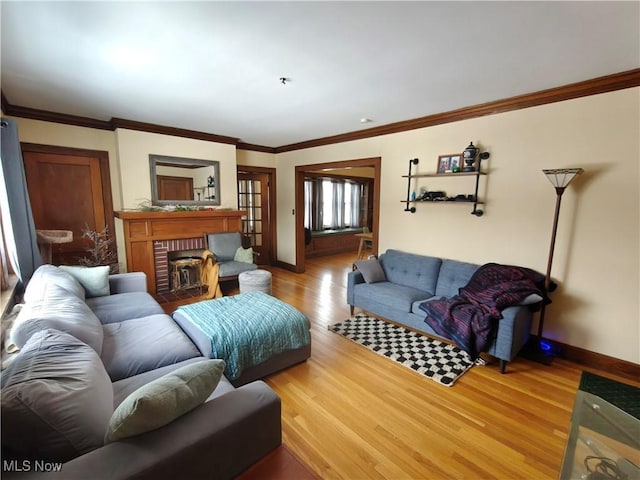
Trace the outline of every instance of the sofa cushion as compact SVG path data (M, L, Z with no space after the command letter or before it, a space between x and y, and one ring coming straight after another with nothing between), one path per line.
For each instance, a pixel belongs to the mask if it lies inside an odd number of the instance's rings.
M1 421L3 450L7 449L12 455L50 461L66 461L103 445L103 440L113 409L113 396L111 382L100 359L94 350L71 335L51 329L47 329L34 334L2 375Z
M21 310L17 317L11 330L11 342L21 349L34 333L50 328L56 329L70 334L90 346L100 355L103 341L103 331L101 323L84 301L71 294L65 289L53 284L46 284L42 299L34 300L23 305Z
M104 338L101 358L110 377L114 381L129 377L134 375L195 357L201 356L200 352L178 325L167 314L160 314L103 325Z
M86 303L98 318L102 324L115 323L137 318L164 313L163 309L153 297L146 292L130 292L106 296L86 299Z
M380 262L384 270L387 280L392 283L422 290L431 296L435 292L437 279L442 261L438 258L408 253L395 250L387 250L384 254L380 256Z
M373 258L366 260L359 260L354 263L355 267L361 272L366 283L375 283L385 281L387 280L384 271L379 263L378 259Z
M157 379L150 382L131 393L117 408L111 417L105 438L106 443L133 436L162 427L202 404L214 390L221 379L225 364L223 360L215 359L211 360L207 359L183 366Z
M47 285L56 285L65 289L70 293L83 300L85 299L85 293L84 289L77 280L68 273L55 266L46 264L38 267L27 284L24 295L24 301L27 303L40 299L45 295Z
M226 261L220 264L219 277L223 277L236 276L245 271L253 270L259 267L255 264L251 264L243 262L233 261Z
M73 277L81 284L85 291L87 298L103 296L110 294L109 279L109 273L110 267L108 266L85 267L81 266L60 266L59 268L68 273Z
M459 294L459 289L465 286L479 267L478 265L447 259L443 259L436 285L435 294L438 298L443 297L451 297Z
M233 261L237 250L241 246L242 242L241 237L239 232L232 232L230 233L223 233L207 234L207 241L210 252L213 252L218 262L222 262Z
M360 298L369 298L380 304L384 304L387 308L394 309L404 312L411 312L413 303L422 300L428 299L431 295L422 290L388 282L380 282L370 284L362 283L355 286L356 295Z

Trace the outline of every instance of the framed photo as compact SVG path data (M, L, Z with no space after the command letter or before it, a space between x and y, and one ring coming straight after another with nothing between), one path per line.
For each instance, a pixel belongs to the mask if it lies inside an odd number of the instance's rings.
M457 173L455 172L460 172L462 169L462 159L463 155L461 154L455 154L451 156L451 160L450 164L452 172Z
M448 173L457 172L461 171L462 157L461 153L441 155L438 158L437 173Z

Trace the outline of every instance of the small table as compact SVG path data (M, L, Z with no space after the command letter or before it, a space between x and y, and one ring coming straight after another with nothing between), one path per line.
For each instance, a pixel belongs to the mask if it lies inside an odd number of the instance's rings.
M365 242L369 241L373 241L373 235L372 231L367 233L361 233L355 234L355 236L360 238L360 242L359 245L357 258L359 259L363 258L363 255Z
M632 479L640 478L640 412L640 388L625 384L587 372L583 372L579 389L576 396L561 472L559 478L565 480L591 477L592 472L605 465L613 471L620 473L620 477Z
M238 275L238 280L240 293L244 293L252 291L260 291L270 295L272 292L272 275L270 271L260 269L253 270L242 272Z

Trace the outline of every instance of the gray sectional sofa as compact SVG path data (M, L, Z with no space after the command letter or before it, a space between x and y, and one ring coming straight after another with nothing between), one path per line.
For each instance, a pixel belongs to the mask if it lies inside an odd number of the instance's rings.
M460 288L466 285L480 266L458 261L414 254L391 249L379 256L378 263L382 270L367 282L361 271L356 269L348 274L347 301L350 306L352 316L355 307L404 325L412 329L424 332L430 335L450 340L451 339L438 334L425 321L426 313L419 307L423 302L457 295ZM507 307L502 312L503 318L498 321L498 326L486 352L500 360L500 370L504 373L506 362L512 361L529 339L533 312L541 303L543 297L537 294L531 294L517 305Z
M20 312L11 331L11 339L20 350L2 372L2 478L119 479L232 478L281 444L281 407L279 398L263 381L255 381L235 388L222 374L224 363L220 360L205 359L186 334L146 291L146 276L140 272L107 276L107 288L93 298L84 298L89 290L71 274L51 265L38 268L27 286ZM114 423L115 413L130 407L139 416L128 418L130 430L122 429L123 423ZM167 412L179 416L174 419L163 419ZM59 472L40 473L43 468L55 469ZM146 397L137 397L143 388Z

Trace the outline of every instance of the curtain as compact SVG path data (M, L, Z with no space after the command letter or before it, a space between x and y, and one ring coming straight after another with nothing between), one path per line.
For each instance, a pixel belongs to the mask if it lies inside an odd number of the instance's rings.
M350 217L350 226L356 228L360 226L360 207L361 189L361 185L352 182L351 187L352 187L350 191L351 195L350 210L351 210Z
M324 221L323 220L323 184L322 179L317 179L313 181L313 198L314 204L313 211L314 213L312 223L312 230L322 230Z
M313 182L308 179L304 181L304 227L310 230L313 230L313 209Z
M36 233L26 182L24 167L16 124L14 120L2 118L0 123L1 129L0 207L2 212L2 223L7 246L9 259L20 281L24 284L30 279L36 268L40 266L42 262L38 247Z
M340 181L332 181L332 220L330 228L333 229L340 229L344 228L344 182Z

